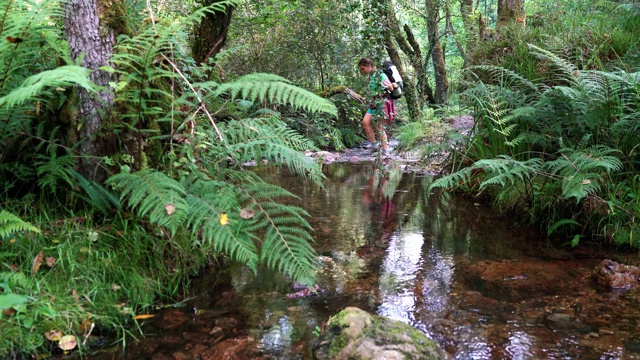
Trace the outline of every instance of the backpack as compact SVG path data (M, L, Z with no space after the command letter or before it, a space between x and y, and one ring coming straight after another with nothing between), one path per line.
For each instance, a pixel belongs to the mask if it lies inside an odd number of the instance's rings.
M391 61L387 60L388 61L383 62L382 67L383 71L388 78L394 86L394 90L392 92L388 92L388 97L394 99L398 99L402 96L403 92L403 82L401 77L395 65Z

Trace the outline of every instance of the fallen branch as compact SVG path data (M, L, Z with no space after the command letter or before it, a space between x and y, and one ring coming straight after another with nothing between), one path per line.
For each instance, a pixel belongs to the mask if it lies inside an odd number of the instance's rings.
M343 85L337 86L324 91L319 94L321 96L327 98L340 94L344 93L351 99L363 104L366 104L367 102L366 98L360 95L354 91L347 87Z

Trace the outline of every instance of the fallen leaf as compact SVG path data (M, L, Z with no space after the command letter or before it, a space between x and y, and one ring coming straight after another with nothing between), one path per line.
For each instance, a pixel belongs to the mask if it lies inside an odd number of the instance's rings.
M250 219L254 217L255 213L255 211L254 210L246 209L243 208L240 212L240 217L244 219Z
M142 314L134 317L134 319L138 320L142 320L152 318L156 315L152 314Z
M19 43L23 42L23 39L18 37L12 37L8 36L5 38L8 42L13 43Z
M165 207L165 209L167 213L167 215L172 215L176 210L176 206L172 204L166 204Z
M66 351L73 350L77 345L77 340L75 336L73 335L67 335L62 337L59 341L58 345L62 350Z
M2 310L1 313L4 315L10 316L9 317L13 315L15 311L13 308L9 308L11 309Z
M63 335L61 331L59 330L53 330L45 332L45 336L48 340L53 341L59 341L62 337Z
M41 250L35 258L34 257L34 262L32 268L32 275L33 275L37 272L41 265L43 260L44 256L42 251Z
M46 265L49 267L53 267L56 261L56 258L52 257L47 257L45 260Z
M112 289L113 291L117 291L121 289L121 288L122 287L117 284L112 284Z
M227 216L226 212L222 212L219 219L221 225L224 226L229 224L228 214Z

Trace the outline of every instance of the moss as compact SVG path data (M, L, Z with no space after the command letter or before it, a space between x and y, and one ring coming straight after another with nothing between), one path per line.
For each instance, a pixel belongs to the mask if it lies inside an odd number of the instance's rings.
M385 317L373 315L368 315L371 322L362 328L362 333L358 334L357 339L350 339L346 328L353 325L347 317L354 312L347 310L343 310L328 321L329 329L327 336L329 346L326 353L329 359L336 357L350 342L365 338L374 339L382 343L397 346L396 350L401 352L408 358L414 358L416 354L425 355L429 358L438 358L441 351L437 345L429 339L420 331L406 324L389 319Z
M98 2L99 10L99 17L101 21L101 36L105 36L108 31L113 30L115 36L122 34L131 35L131 30L128 25L129 16L124 2L120 0L104 0Z

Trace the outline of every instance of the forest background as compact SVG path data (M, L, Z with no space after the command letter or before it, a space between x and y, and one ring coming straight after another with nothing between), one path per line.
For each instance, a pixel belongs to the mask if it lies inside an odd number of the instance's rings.
M637 134L640 126L640 21L637 1L491 0L254 1L226 0L141 2L137 0L2 0L0 7L0 177L2 188L0 215L0 357L17 357L76 349L87 352L91 344L82 343L92 332L107 334L118 343L141 332L136 320L158 307L187 298L190 280L205 268L223 268L228 261L240 261L256 271L264 265L288 273L295 280L312 285L316 266L310 227L304 209L287 204L290 192L264 182L242 164L260 158L322 184L322 166L303 154L307 150L342 150L363 140L359 124L364 106L347 95L349 88L364 94L365 84L355 65L361 56L393 60L406 83L396 133L404 149L419 150L425 160L443 150L449 153L445 174L424 191L444 188L443 198L455 193L481 197L544 231L556 244L570 246L586 241L604 246L639 247L640 184ZM450 141L430 142L447 117L472 112L475 120L470 137L450 133Z

